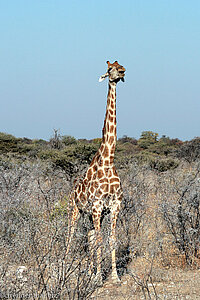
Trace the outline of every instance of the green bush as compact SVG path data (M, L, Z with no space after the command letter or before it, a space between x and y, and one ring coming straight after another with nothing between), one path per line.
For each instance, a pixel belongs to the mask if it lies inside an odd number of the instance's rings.
M1 132L0 133L0 141L11 141L16 140L18 139L13 136L13 135Z
M158 158L158 155L154 153L152 153L146 150L144 150L135 155L135 157L139 164L148 164L153 160L154 160Z
M118 143L120 144L121 142L121 144L128 143L135 145L137 145L137 140L134 138L129 137L126 135L122 136L124 137L118 139Z
M92 139L91 142L95 144L100 145L102 141L102 138L94 138L96 139Z
M62 135L61 141L65 146L72 145L72 144L76 144L77 142L77 140L72 136L68 135L64 135L63 137Z
M180 163L176 160L171 158L163 158L165 159L160 158L158 159L154 159L149 162L149 164L151 168L156 170L160 172L164 172L168 170L177 168L179 164Z
M180 162L176 159L174 159L171 157L165 158L167 157L163 157L155 153L150 152L146 150L145 150L143 151L142 151L136 155L135 156L135 157L140 165L146 165L150 167L152 169L162 172L166 171L170 169L174 169L178 167L179 163Z
M138 144L141 148L146 149L148 149L149 146L156 143L157 142L158 134L159 133L155 133L151 131L144 131L144 133L143 131L139 140L138 139Z
M68 203L68 199L69 198L65 197L60 201L56 202L53 209L51 213L51 218L52 220L58 218L62 217L66 217L68 214L68 208L69 210Z
M193 139L193 140L185 142L185 143L181 145L181 146L176 152L176 156L179 158L184 159L190 163L199 159L200 157L200 137L197 137Z

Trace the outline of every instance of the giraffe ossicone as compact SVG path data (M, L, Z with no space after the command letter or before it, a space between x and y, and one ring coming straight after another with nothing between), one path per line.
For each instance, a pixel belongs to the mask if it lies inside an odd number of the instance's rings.
M68 235L69 236L68 247L69 248L74 233L75 225L79 212L85 212L91 214L95 233L95 242L97 246L97 276L101 279L101 219L103 210L107 208L110 212L111 226L110 241L110 245L112 256L112 272L111 276L114 283L120 281L117 274L116 263L115 248L116 236L115 231L118 213L119 213L123 194L119 176L118 175L114 165L114 156L117 138L116 131L116 85L120 80L124 81L125 72L125 68L116 61L112 64L107 60L108 67L106 73L100 77L99 81L102 82L107 76L109 79L109 86L107 100L106 112L102 134L102 141L99 149L95 155L89 167L81 179L77 180L71 193L70 198L72 205L72 211Z

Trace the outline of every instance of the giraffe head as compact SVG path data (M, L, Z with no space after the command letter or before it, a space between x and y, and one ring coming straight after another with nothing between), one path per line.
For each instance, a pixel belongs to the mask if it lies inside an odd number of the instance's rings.
M109 81L112 82L116 82L116 83L121 80L124 81L125 72L126 70L123 66L119 65L117 61L116 61L112 64L108 61L107 60L108 67L107 72L99 78L99 82L103 81L106 77L109 77Z

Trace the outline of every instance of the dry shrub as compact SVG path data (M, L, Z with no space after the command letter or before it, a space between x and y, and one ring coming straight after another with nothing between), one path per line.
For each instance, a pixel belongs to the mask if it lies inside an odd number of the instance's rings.
M70 183L68 182L64 172L52 169L51 165L46 166L39 163L31 165L22 164L18 165L8 163L2 166L0 172L1 179L0 192L1 197L0 218L0 250L1 254L0 283L1 298L18 299L23 299L27 298L36 299L79 299L86 299L96 288L98 283L93 281L89 271L90 256L87 251L82 251L86 246L83 232L79 231L71 248L70 253L66 256L67 211L65 207L59 206L63 199L63 195L69 194ZM25 275L20 273L22 269L26 270Z
M87 216L82 216L77 223L76 232L69 252L66 257L68 214L68 195L71 188L71 181L64 171L49 164L43 164L40 160L30 163L5 162L0 166L0 251L1 255L0 268L0 298L6 297L10 299L24 298L43 299L89 299L98 286L90 271L91 255L90 257L87 235L90 228ZM182 163L174 170L170 170L161 173L146 166L139 166L137 162L133 160L120 171L124 193L124 197L117 223L117 266L119 275L122 279L125 273L129 274L145 296L149 298L148 282L152 285L155 278L154 268L165 268L176 267L183 268L187 266L199 268L199 204L200 196L199 173L200 169L198 163L190 164ZM110 227L110 216L106 215L102 223L103 247L102 256L102 271L104 280L108 279L111 267L111 260L109 243ZM25 275L18 276L19 267L25 267ZM152 289L154 296L157 290ZM94 263L94 271L96 267Z

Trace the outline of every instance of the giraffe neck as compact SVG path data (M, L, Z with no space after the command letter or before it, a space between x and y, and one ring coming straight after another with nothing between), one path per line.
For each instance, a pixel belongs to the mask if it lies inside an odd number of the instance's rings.
M102 132L102 143L100 149L101 154L103 159L106 159L107 163L107 165L112 165L113 163L117 137L116 136L116 83L114 82L110 82L109 80L109 87L107 99L106 116L105 114L104 126Z

